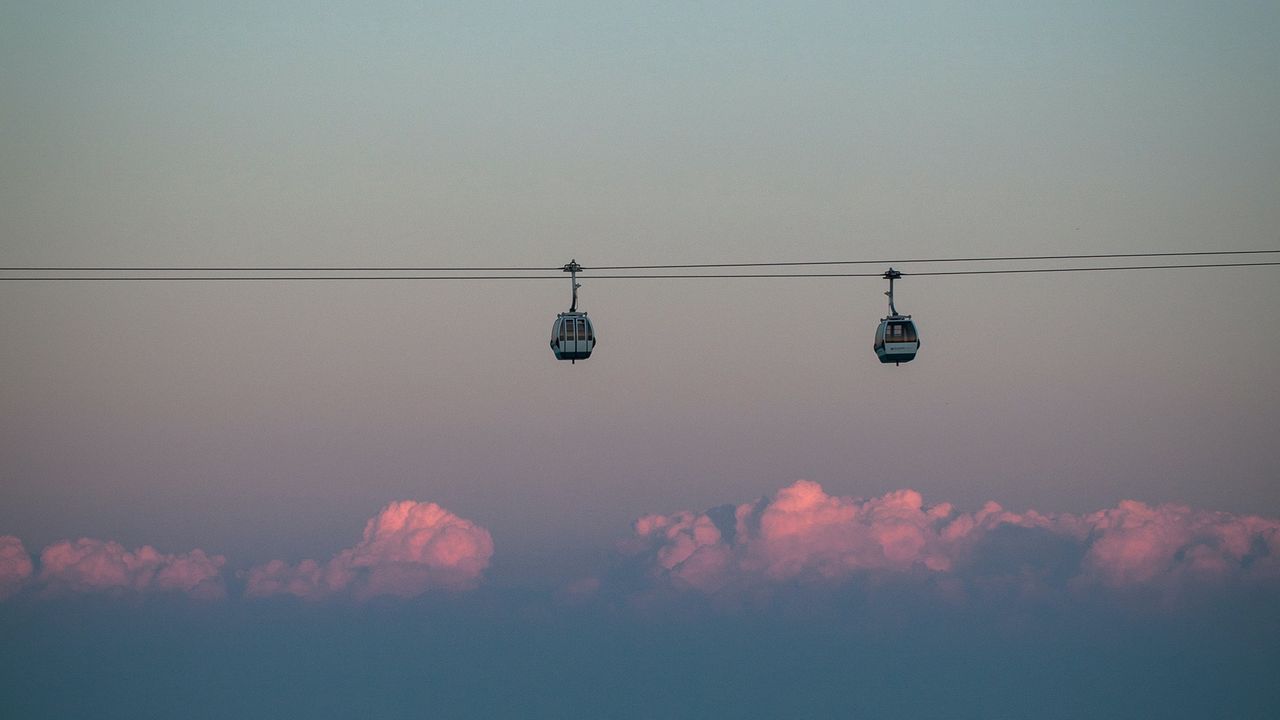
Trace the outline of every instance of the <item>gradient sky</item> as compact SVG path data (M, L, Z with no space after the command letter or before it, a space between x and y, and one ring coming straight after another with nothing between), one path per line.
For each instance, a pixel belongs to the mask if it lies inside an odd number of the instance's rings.
M0 606L7 630L34 625L0 662L30 671L32 708L57 716L48 678L79 647L71 636L44 644L40 630L82 617L94 642L112 644L106 618L159 612L214 645L222 627L252 647L253 628L287 618L254 667L285 665L290 638L313 622L327 647L368 650L396 621L465 614L467 592L483 600L461 628L549 613L511 652L529 658L584 637L579 661L645 642L645 620L594 617L578 626L558 599L583 586L619 598L617 555L638 518L755 502L807 478L836 498L876 498L907 487L963 515L993 501L1010 510L1083 517L1130 500L1244 517L1280 518L1279 273L1272 268L907 279L899 285L898 308L918 318L924 346L913 364L881 367L869 346L885 307L881 280L584 281L581 299L602 339L591 360L557 364L545 341L569 283L0 283L0 536L17 537L34 561L30 582ZM818 260L1280 248L1280 8L1273 3L498 3L0 2L0 266L535 265ZM361 567L401 530L361 537L365 523L397 499L437 504L455 520L412 527L465 529L467 563L491 536L492 559L444 584L397 576L340 586L360 610L249 599L250 571L278 559L275 578L295 577L308 557L331 569ZM43 598L82 587L46 571L41 549L79 538L156 548L177 578L204 567L194 549L218 557L231 608ZM1222 667L1276 670L1277 654L1246 645L1247 621L1203 659L1166 669L1155 688L1203 676L1264 717L1280 705ZM783 608L745 645L713 602L699 627L727 653L774 645L792 621ZM1087 640L1150 627L1086 592L1075 617ZM890 657L895 668L939 650L922 627L952 627L954 616L927 610ZM449 598L368 609L359 593L420 582ZM844 624L862 579L820 603L840 637L868 640ZM621 698L674 672L634 654ZM1196 607L1275 607L1276 585ZM989 674L962 674L945 684L979 709ZM1087 685L1095 646L1084 640L1063 671ZM1011 640L989 658L1013 668L1038 645ZM246 711L215 686L209 716ZM684 649L697 634L666 625L653 633ZM933 707L867 701L872 716ZM716 666L719 650L698 648L689 667ZM507 707L471 704L461 694L452 715ZM1134 712L1105 681L1097 696ZM503 653L500 633L489 629L480 645ZM984 654L966 645L958 664L979 664ZM697 683L679 683L675 697L700 697ZM1053 673L1023 679L1045 693ZM1136 667L1148 648L1120 654ZM1280 641L1273 617L1260 637ZM836 707L817 693L812 712ZM872 666L874 654L839 655Z

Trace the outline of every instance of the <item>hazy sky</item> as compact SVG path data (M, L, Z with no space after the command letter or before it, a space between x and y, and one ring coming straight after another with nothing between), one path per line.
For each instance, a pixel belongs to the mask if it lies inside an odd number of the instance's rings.
M0 2L0 266L533 265L827 260L1280 248L1280 7L1273 3L480 3ZM253 615L251 569L299 583L305 558L334 573L359 567L401 536L360 533L393 500L419 501L403 527L441 534L450 582L360 577L353 594L408 586L493 599L494 587L559 596L567 586L625 596L608 578L639 517L753 503L803 479L819 482L836 506L909 488L961 515L994 501L1016 513L1069 514L1037 529L1071 536L1125 499L1240 517L1280 517L1279 271L1255 268L903 279L897 306L918 319L924 346L909 366L880 366L870 346L885 305L882 280L581 280L601 341L589 362L556 363L545 343L553 317L568 306L569 282L56 283L0 281L0 535L19 539L33 565L0 613L9 629L31 614L47 625L74 611L40 604L61 586L41 550L84 537L114 559L151 544L175 577L214 577ZM1275 653L1248 661L1224 643L1223 664L1276 669ZM41 655L38 638L2 659L16 668ZM359 620L376 625L416 609L395 606ZM899 661L937 649L914 634ZM1269 531L1242 519L1246 541L1266 545ZM613 617L600 638L641 631ZM1209 514L1174 523L1193 536ZM728 537L743 563L756 550ZM142 612L103 602L100 612Z

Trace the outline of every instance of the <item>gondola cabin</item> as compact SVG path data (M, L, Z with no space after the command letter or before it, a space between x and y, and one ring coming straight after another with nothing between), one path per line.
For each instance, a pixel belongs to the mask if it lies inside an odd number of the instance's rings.
M899 364L914 359L921 344L916 327L910 316L891 315L880 322L875 335L874 349L881 362Z
M894 299L894 281L902 277L902 273L890 267L882 277L889 281L889 290L884 294L888 297L889 315L882 319L877 329L873 347L881 363L892 363L896 365L911 361L918 352L920 341L916 327L910 315L902 315L897 312Z
M596 341L594 330L586 312L573 312L559 313L553 325L550 346L557 359L574 361L590 357Z
M557 360L570 360L572 364L579 360L584 360L589 357L596 343L595 331L586 312L577 310L579 284L576 280L576 274L583 269L574 259L562 268L570 274L572 294L569 311L558 314L553 324L550 346Z

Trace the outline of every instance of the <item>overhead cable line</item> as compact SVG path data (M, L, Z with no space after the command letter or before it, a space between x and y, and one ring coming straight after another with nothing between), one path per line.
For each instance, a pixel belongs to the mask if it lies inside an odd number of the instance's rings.
M120 267L56 266L42 267L31 266L27 267L0 267L0 272L158 272L522 272L555 271L561 270L561 266L535 267L512 266L498 267L416 267L400 266L396 267L322 266L264 266L260 267L242 266L215 267L211 266L156 266Z
M426 281L435 280L460 281L563 280L563 276L545 275L135 275L123 276L100 275L96 276L40 276L0 277L0 281L84 281L88 282L141 281L193 281L197 282L224 281ZM1075 267L992 269L902 272L902 277L921 276L1033 274L1112 271L1261 267L1280 266L1280 261L1257 262ZM618 274L590 275L591 280L715 279L854 278L882 278L884 273L690 273L636 274Z
M583 266L584 271L617 270L660 270L851 265L883 265L945 263L959 263L1113 259L1274 254L1280 250L1234 250L1230 251L1177 251L1165 252L959 257L862 260L800 261L631 265L605 265ZM380 267L340 266L159 266L152 267L132 266L89 267L80 266L16 266L0 268L0 272L391 272L436 273L457 272L478 273L537 272L562 270L561 266L433 267L393 266ZM480 277L465 279L490 279Z
M914 263L989 262L1035 261L1079 259L1106 259L1224 255L1274 254L1280 250L1240 250L1236 251L1203 251L1136 253L1083 254L1026 256L997 256L864 260L730 263L611 266L590 266L592 270L699 269L743 267L772 267L869 264L876 265L892 265Z
M1063 273L1093 271L1160 270L1165 269L1187 269L1280 266L1280 261L1265 261L1261 262L1231 263L1212 263L1190 264L1109 266L1052 268L991 269L981 270L929 271L902 273L903 276L985 275L1003 274Z

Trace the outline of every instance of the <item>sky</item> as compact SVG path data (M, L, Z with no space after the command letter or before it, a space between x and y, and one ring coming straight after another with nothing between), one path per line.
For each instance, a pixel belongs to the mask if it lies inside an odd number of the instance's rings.
M589 361L557 363L545 344L553 319L569 305L569 281L0 282L0 628L0 693L31 717L134 717L184 708L195 716L685 717L939 714L980 717L1276 715L1280 585L1280 382L1280 284L1275 267L911 278L956 265L900 263L913 258L1280 249L1280 7L1262 3L443 3L0 3L0 266L559 266L574 258L585 266L580 297L601 339ZM879 279L593 280L592 265L798 261L885 260L904 270L895 299L919 324L923 347L909 365L881 366L870 346L886 305Z

